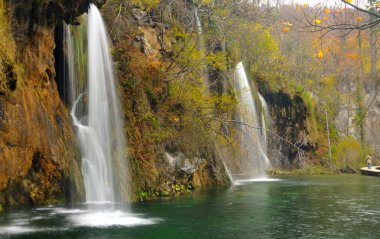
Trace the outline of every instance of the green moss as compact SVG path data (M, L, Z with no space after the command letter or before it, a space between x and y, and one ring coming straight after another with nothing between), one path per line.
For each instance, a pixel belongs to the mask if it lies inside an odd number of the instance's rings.
M44 203L44 204L49 205L53 205L65 203L67 201L63 198L49 198L45 200Z
M311 94L307 91L303 91L301 95L302 98L307 108L308 113L307 126L310 133L311 141L313 142L317 142L319 139L319 135L318 124L316 114L316 103L314 99Z
M154 115L150 113L146 113L143 118L144 118L144 122L145 120L152 128L157 129L160 127L160 124L157 117Z
M148 100L150 104L153 108L157 106L157 101L158 103L157 97L154 93L152 89L151 88L147 88L146 90L145 88L146 95L147 93Z
M3 206L0 204L0 214L4 212Z
M132 89L132 85L133 86L131 81L126 80L122 82L122 85L126 90L131 89Z
M142 191L139 193L140 199L140 201L145 201L146 200L148 196L148 192L144 191Z
M162 191L160 195L160 196L165 197L171 196L169 195L171 194L167 191Z

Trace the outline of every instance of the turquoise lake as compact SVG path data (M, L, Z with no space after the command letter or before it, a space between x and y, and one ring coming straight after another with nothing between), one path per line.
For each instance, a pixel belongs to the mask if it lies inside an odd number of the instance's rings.
M77 208L71 208L64 206L59 206L30 209L19 209L6 212L0 216L0 238L17 238L40 239L48 238L87 239L105 239L122 238L129 239L152 238L174 239L207 238L215 239L232 238L374 238L380 237L376 232L380 224L380 178L360 175L336 175L332 176L303 176L277 177L278 181L260 182L254 182L223 188L200 191L188 196L150 202L137 203L130 206L129 213L120 210L113 211L89 212L84 205Z

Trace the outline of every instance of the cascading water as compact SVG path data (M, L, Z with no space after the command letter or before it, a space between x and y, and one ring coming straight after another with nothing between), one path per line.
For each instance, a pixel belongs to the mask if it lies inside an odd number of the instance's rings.
M261 114L261 133L264 138L263 140L265 143L265 148L267 148L268 141L267 136L267 130L270 128L271 124L271 118L268 106L265 100L261 94L259 92L258 94L261 104L262 111Z
M68 88L68 101L69 105L73 106L76 96L76 89L75 84L77 80L76 79L75 71L74 54L74 44L71 33L71 28L69 24L64 23L64 36L66 47L67 52L68 72L67 82Z
M115 202L119 194L124 194L118 190L127 186L125 176L127 172L125 167L126 157L124 152L125 142L121 120L119 106L114 79L112 65L112 60L109 51L108 39L106 31L101 15L95 5L91 4L88 15L88 69L87 92L81 94L74 103L71 114L75 125L77 129L77 134L78 142L82 157L82 170L85 186L87 202ZM79 119L76 110L79 102L87 105L87 115ZM121 173L115 175L116 169Z
M203 34L202 24L198 14L198 8L195 8L194 13L196 24L197 33L199 37L199 41L198 42L199 44L198 49L201 53L202 63L201 61L200 69L203 80L204 87L208 90L204 93L208 93L209 87L209 81L207 71L207 64L205 60L204 61L205 56L206 46L205 47L205 42Z
M197 31L198 35L203 39L200 40L202 40L201 44L204 44L203 37L203 31L202 26L198 13L198 8L195 8L194 14L195 16Z
M269 160L266 154L266 136L263 136L260 130L260 118L256 108L255 102L250 85L243 66L242 62L239 62L236 67L234 84L235 92L237 93L238 105L238 110L236 118L238 122L238 127L240 130L240 140L241 151L239 155L240 159L240 162L237 169L231 170L233 175L234 181L249 180L261 178L266 178L265 170L270 164Z
M126 211L125 204L119 204L119 200L126 199L128 187L126 161L126 156L124 150L126 146L124 136L112 66L112 60L109 52L108 39L105 26L99 11L92 3L89 10L87 25L87 38L88 48L87 60L83 60L83 44L87 39L72 39L69 27L67 27L65 37L68 64L73 73L66 79L73 85L72 95L78 97L73 102L71 114L76 131L78 144L82 158L82 172L84 180L86 195L86 204L87 210L76 209L68 211L75 225L94 227L123 226L134 226L158 223L159 219L145 219ZM80 38L86 38L82 31L77 31ZM84 65L88 65L87 74L81 69ZM87 86L82 85L84 80L87 75Z

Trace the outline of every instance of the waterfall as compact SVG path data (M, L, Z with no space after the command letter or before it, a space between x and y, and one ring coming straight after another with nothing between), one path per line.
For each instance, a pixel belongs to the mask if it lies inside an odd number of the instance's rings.
M202 26L198 13L198 8L195 8L195 9L194 13L196 22L197 32L201 39L201 44L203 44L204 43L203 38L203 31Z
M206 54L205 53L206 49L205 40L203 34L202 24L198 14L198 8L195 8L194 13L195 18L196 26L197 33L199 37L199 41L198 42L199 44L198 49L201 53L202 63L201 61L200 70L203 81L203 83L204 87L208 90L205 92L209 93L209 84L210 84L207 71L207 64L205 58Z
M261 104L262 111L261 114L261 133L264 139L263 140L265 143L265 148L267 148L268 141L267 136L267 130L270 128L271 124L271 118L268 106L263 96L259 93L258 94Z
M74 52L74 44L71 33L71 28L69 24L64 23L64 37L66 46L66 50L68 67L68 78L67 76L68 82L68 102L71 107L74 103L76 95L76 89L75 85L76 81L75 69Z
M264 133L267 126L265 119L265 113L261 121L262 127L264 130L261 130L260 121L260 114L258 114L256 105L252 90L244 69L242 62L239 62L236 67L235 74L234 87L238 101L238 111L235 119L239 122L238 127L240 131L240 138L239 140L241 148L239 156L240 157L240 161L238 169L231 170L233 175L234 181L255 179L260 178L266 178L265 170L270 164L269 160L266 154L266 132ZM266 103L262 103L264 111L268 110L267 113L269 116L269 110L267 108ZM265 102L263 98L260 101Z
M73 214L70 218L76 226L97 227L131 226L155 224L161 220L155 218L147 219L138 214L131 213L126 204L122 203L128 196L128 182L125 150L126 144L123 131L121 114L113 72L111 56L109 52L109 43L106 29L99 11L94 4L90 4L87 20L80 27L65 26L64 41L66 45L66 57L69 73L64 82L73 87L68 87L73 97L71 114L76 133L78 146L80 150L82 161L81 168L85 186L86 200L86 210L73 210L79 212ZM84 30L87 25L87 31Z
M85 184L86 198L86 202L114 202L118 200L118 196L125 196L125 192L127 187L126 174L126 159L124 148L126 145L124 137L119 104L116 92L115 80L113 75L112 60L109 50L109 42L105 26L99 11L95 5L91 4L89 9L87 38L88 44L88 68L87 91L79 95L73 105L71 113L72 118L77 130L77 137L82 159L82 172ZM79 104L86 106L87 111L79 120L79 112L76 110ZM74 59L71 60L68 53L68 61L74 62ZM72 76L71 80L75 80L75 76Z

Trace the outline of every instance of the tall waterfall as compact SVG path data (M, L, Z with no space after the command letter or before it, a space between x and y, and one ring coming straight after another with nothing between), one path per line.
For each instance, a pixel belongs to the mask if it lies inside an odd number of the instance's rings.
M240 140L241 151L239 155L240 159L239 169L236 169L232 172L234 180L250 180L260 178L265 178L266 176L265 170L270 164L269 160L266 154L266 132L264 133L261 129L260 121L266 121L261 118L259 113L258 113L252 90L244 69L242 62L239 62L236 67L235 74L234 86L238 101L238 111L236 117L240 131ZM267 123L261 122L263 129L266 129ZM266 104L262 103L265 112ZM260 101L265 102L263 98ZM269 117L265 115L261 117ZM269 116L269 111L266 112Z
M79 95L73 105L71 115L77 130L77 137L82 159L82 172L84 179L87 202L115 202L120 194L126 194L122 191L127 188L126 173L126 159L124 148L126 145L121 121L120 110L113 73L112 62L111 56L109 52L109 41L103 21L99 11L95 5L91 4L89 9L88 18L88 68L87 91ZM77 110L79 104L86 105L87 111L81 116Z
M74 97L71 114L75 128L78 144L82 159L82 172L84 180L86 196L86 210L73 210L71 218L75 225L89 227L133 226L154 224L160 221L155 218L147 219L135 214L131 213L126 204L122 203L128 196L128 187L125 148L126 144L123 132L122 122L112 66L112 61L109 51L108 39L105 27L99 11L95 5L91 4L89 10L86 21L82 22L81 26L71 28L66 25L65 33L66 55L70 74L66 75L65 82L73 87L68 87ZM84 30L87 22L87 31Z

